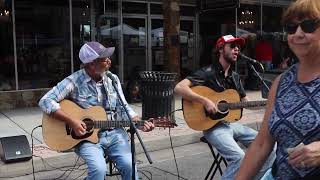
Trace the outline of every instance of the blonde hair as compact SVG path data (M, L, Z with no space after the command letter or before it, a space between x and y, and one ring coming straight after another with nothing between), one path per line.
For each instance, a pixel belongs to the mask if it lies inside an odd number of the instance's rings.
M282 17L282 23L285 24L292 22L294 20L302 20L305 18L315 19L319 19L320 17L320 0L296 0L296 1L292 3L289 7L284 13Z

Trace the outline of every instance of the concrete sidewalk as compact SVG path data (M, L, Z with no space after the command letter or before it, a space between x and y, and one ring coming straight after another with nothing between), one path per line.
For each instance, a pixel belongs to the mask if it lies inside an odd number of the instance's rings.
M140 132L141 137L146 147L149 152L171 148L170 135L172 140L172 146L176 147L188 144L197 143L202 135L202 132L191 130L186 124L184 120L182 111L175 112L175 119L178 127L170 129L157 128L150 132ZM0 137L14 136L19 135L26 135L31 147L31 134L33 129L39 125L41 125L42 119L42 111L36 107L34 108L29 108L10 110L1 112L0 117L1 126L0 127ZM76 155L72 152L63 153L50 150L44 143L43 141L41 128L38 128L33 131L34 155L34 165L35 171L40 171L67 166L71 166L75 164ZM31 160L26 162L12 163L6 164L0 160L0 178L5 177L20 176L26 174L32 173L32 164ZM260 123L262 120L264 112L264 108L257 110L252 110L244 109L243 113L243 117L239 122L246 124L256 129L258 128ZM262 100L260 91L247 91L250 100ZM141 103L131 104L131 105L135 111L141 115L142 113L142 107ZM175 97L175 109L181 109L181 97ZM144 153L139 142L138 143L138 138L136 138L136 153L139 154ZM76 163L84 163L79 161Z

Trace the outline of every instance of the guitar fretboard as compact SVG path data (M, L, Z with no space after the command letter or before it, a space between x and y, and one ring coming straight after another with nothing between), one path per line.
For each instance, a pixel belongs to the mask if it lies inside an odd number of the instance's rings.
M252 107L265 106L267 103L267 101L247 101L249 102L245 102L229 103L219 103L218 106L219 109L238 109Z
M94 123L95 128L112 128L125 127L129 127L130 125L130 121L103 121L99 120L97 121L93 121ZM144 121L133 121L134 124L138 126L140 126L144 124Z

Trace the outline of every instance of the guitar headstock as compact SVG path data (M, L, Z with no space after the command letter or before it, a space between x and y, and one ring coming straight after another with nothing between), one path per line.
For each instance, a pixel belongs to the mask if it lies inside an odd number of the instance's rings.
M172 128L178 125L173 121L172 122L169 118L165 117L159 117L157 118L150 118L148 121L152 122L155 126L156 127Z

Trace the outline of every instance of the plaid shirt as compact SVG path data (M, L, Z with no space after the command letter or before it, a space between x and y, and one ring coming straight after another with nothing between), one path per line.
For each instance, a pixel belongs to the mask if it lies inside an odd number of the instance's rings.
M42 97L39 103L40 108L45 112L49 114L56 111L60 108L59 102L65 99L69 99L77 104L83 108L87 108L98 105L103 107L106 110L107 114L113 113L117 115L116 120L128 120L127 116L124 110L119 101L116 91L112 85L112 81L105 75L102 77L102 83L99 88L99 83L97 83L86 73L84 69L80 69L80 70L70 75L60 82ZM134 112L125 99L121 86L120 82L117 76L113 74L113 75L117 81L117 89L131 117L137 116L137 113Z

